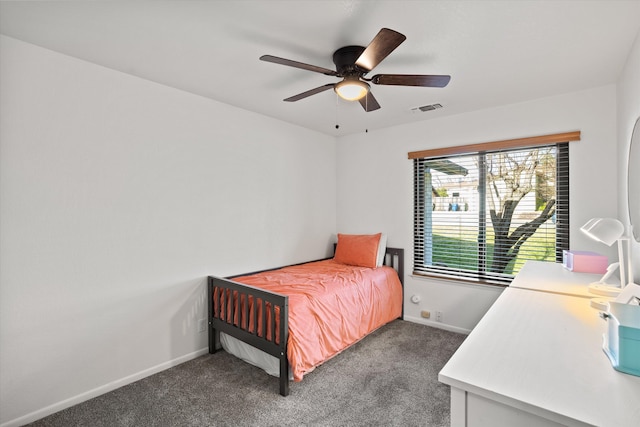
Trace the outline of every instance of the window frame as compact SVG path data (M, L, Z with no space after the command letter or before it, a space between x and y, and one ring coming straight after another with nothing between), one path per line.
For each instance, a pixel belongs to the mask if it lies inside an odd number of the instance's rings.
M555 262L562 262L562 251L569 248L569 141L580 141L580 131L573 132L461 146L419 151L409 153L409 159L414 160L414 258L413 275L433 277L490 285L508 286L514 276L486 271L486 265L481 265L473 272L447 267L425 266L426 251L425 246L425 200L424 163L430 159L451 159L461 156L477 156L480 160L485 154L555 146L557 159L556 170L556 231ZM479 236L486 235L486 225L482 226L482 221L478 218ZM480 204L485 211L485 216L479 211L479 218L486 218L487 200ZM487 245L486 238L479 238L479 245Z

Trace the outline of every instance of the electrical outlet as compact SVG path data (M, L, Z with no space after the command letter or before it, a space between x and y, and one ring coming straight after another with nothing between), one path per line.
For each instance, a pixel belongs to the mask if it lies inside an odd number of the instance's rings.
M424 310L422 311L421 312L421 317L428 319L430 318L430 311Z
M206 331L207 329L207 319L199 319L198 324L198 331L201 333Z
M442 322L443 320L443 313L440 311L436 311L436 321L438 322Z

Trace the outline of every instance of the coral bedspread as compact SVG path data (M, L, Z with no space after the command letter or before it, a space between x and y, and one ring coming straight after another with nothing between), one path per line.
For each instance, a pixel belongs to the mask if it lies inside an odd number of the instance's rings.
M289 332L287 354L295 382L300 381L305 374L379 327L401 316L402 310L402 286L395 270L390 267L367 268L341 264L331 260L323 260L246 276L234 277L234 281L289 296Z

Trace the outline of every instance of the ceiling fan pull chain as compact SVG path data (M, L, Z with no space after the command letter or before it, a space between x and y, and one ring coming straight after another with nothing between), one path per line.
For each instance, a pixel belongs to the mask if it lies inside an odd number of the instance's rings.
M339 97L337 93L335 94L336 98L336 102L335 115L335 124L336 122L335 128L338 129L339 129L338 118L339 98Z

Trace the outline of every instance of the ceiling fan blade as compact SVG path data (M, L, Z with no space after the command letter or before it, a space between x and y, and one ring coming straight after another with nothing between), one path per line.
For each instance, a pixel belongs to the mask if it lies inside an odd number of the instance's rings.
M374 75L370 80L372 83L382 85L418 86L427 87L446 87L451 78L449 75L413 75L391 74Z
M333 70L300 62L282 58L270 55L262 55L259 59L263 61L289 66L302 69L320 73L327 75L333 76L337 76L337 72Z
M305 98L310 96L327 90L332 88L336 85L332 83L328 84L312 89L291 97L284 99L284 101L289 102L294 102Z
M360 99L359 101L362 106L365 110L367 112L373 111L381 108L379 104L371 92L372 91L369 91L366 96Z
M407 39L403 34L387 28L382 28L358 58L355 64L362 69L369 71L374 68L385 58L403 42Z

